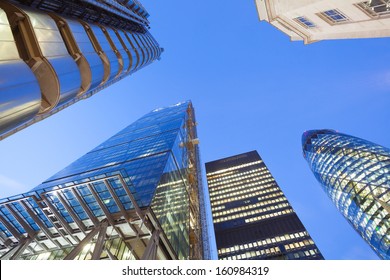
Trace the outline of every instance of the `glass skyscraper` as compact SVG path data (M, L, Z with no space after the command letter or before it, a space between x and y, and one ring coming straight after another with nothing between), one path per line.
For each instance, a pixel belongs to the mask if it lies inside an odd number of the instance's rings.
M157 109L145 115L29 192L0 200L0 247L1 259L199 259L208 258L208 241L206 236L202 239L202 218L203 188L201 180L195 116L192 105L189 101L169 107Z
M331 130L311 130L304 133L302 137L303 154L315 176L325 191L338 209L355 229L381 258L390 260L390 149L381 146L368 141Z
M246 153L206 163L206 170L210 196L213 220L219 259L239 260L268 259L323 259L322 255L275 180L256 150Z
M2 0L0 4L0 120L0 140L71 105L80 100L87 98L106 87L137 71L159 58L163 50L149 32L148 13L137 0L112 0L108 1L86 0L81 1L63 0Z

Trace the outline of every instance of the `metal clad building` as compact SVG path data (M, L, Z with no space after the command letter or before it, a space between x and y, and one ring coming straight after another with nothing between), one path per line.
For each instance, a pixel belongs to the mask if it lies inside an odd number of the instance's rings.
M40 0L32 1L0 1L0 140L28 126L49 116L82 99L89 97L98 91L146 66L160 57L162 50L149 32L148 12L136 1L101 1L89 0L80 1L60 0L56 1Z

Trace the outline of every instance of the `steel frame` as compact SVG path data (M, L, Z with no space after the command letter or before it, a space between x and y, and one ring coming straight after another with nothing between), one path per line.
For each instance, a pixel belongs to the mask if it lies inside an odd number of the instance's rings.
M37 254L69 247L73 248L70 253L66 255L64 259L74 259L81 252L83 247L90 242L95 242L95 248L92 254L92 259L99 259L104 250L111 260L118 258L107 249L105 241L111 237L106 234L109 227L114 230L115 236L119 236L136 259L151 258L156 258L158 250L163 243L169 258L177 258L165 235L161 233L161 229L157 220L148 208L141 209L121 174L104 178L60 188L52 188L45 190L41 193L31 193L27 196L8 201L2 204L11 213L14 218L24 229L27 233L21 234L4 215L0 215L0 221L12 235L9 239L2 238L5 247L6 240L13 239L12 244L8 244L8 249L0 258L1 259L18 258L24 255ZM94 188L94 183L103 182L119 209L118 213L111 214ZM79 186L86 186L89 190L103 212L105 217L101 219L96 217L84 200L78 189ZM135 208L131 210L126 210L109 181L115 178L121 185ZM69 190L89 218L86 220L81 220L71 206L64 194L63 190ZM12 203L19 203L25 210L40 230L35 232L25 219L13 209ZM53 227L47 227L44 222L36 213L27 200L32 198L46 217L53 225ZM56 195L58 200L69 214L73 221L69 224L50 198L51 195ZM134 242L144 247L143 255L138 255L129 243ZM127 225L132 235L125 234L121 228ZM38 245L42 250L36 252L31 245ZM50 242L53 246L47 246L43 242ZM26 249L32 252L27 254Z

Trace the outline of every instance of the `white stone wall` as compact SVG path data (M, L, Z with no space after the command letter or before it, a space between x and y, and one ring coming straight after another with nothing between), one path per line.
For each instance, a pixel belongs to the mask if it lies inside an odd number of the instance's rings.
M364 1L362 0L301 0L255 0L260 20L265 20L289 36L293 40L304 40L305 44L320 40L331 39L363 38L378 37L385 37L390 36L390 17L373 18L360 9L356 4ZM332 24L318 16L319 13L336 8L349 18L349 21L337 24ZM317 26L314 28L307 28L297 23L294 19L302 16L308 19Z

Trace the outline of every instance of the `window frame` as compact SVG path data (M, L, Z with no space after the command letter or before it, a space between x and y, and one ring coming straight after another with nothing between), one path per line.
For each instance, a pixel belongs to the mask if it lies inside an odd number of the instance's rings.
M350 23L351 22L349 17L347 16L338 9L331 9L318 13L317 15L322 19L331 25L337 25L341 24ZM335 15L333 16L339 16L343 19L339 20L338 20L332 17L332 15L325 14L328 12L335 12Z
M300 16L293 19L293 20L301 26L307 29L312 29L317 28L317 26L314 22L310 20L306 17L304 16Z

